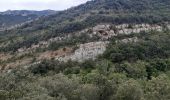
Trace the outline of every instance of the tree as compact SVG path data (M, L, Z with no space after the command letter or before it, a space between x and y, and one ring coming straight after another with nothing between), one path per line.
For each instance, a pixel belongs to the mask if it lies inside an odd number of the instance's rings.
M121 65L116 68L121 72L125 73L127 76L128 77L137 79L141 78L139 79L147 79L147 75L146 68L147 63L140 61L138 61L134 63L129 63L127 62L120 64Z
M142 100L144 97L142 89L140 85L137 81L131 79L129 80L124 83L120 84L116 94L116 100Z
M155 77L146 84L145 91L147 100L169 100L170 98L170 93L169 95L170 91L170 81L168 77L164 74L163 74L159 76L155 78Z

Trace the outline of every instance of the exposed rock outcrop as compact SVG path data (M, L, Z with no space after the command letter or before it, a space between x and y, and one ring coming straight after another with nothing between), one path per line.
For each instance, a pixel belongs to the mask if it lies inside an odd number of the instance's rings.
M127 24L117 25L112 25L104 24L106 25L102 24L104 25L98 25L92 28L91 30L92 34L96 34L100 37L102 38L100 39L104 39L106 40L114 36L116 36L120 34L128 34L135 33L139 33L143 31L147 32L150 31L162 31L163 29L163 27L158 25L142 24L131 25Z
M80 48L76 50L75 51L72 55L57 57L56 60L63 61L73 60L74 61L82 61L88 59L95 59L96 57L97 56L101 54L103 54L103 53L106 49L106 47L109 42L108 41L102 42L104 41L100 41L98 42L93 42L82 44L78 47Z
M127 38L115 41L117 42L115 43L121 43L119 42L123 43L127 43L132 42L134 43L139 41L140 40L136 37L131 37L133 38Z
M125 34L126 35L128 35L134 33L146 32L153 31L157 31L159 32L164 30L162 29L166 26L169 30L170 29L170 25L168 24L164 26L157 25L143 24L138 24L134 25L126 24L117 25L109 24L101 24L94 27L85 29L81 31L73 33L71 33L62 37L58 37L52 38L47 41L41 41L37 44L36 45L34 44L29 48L22 48L18 49L19 54L24 53L32 52L38 48L46 48L48 47L50 43L64 41L70 38L73 34L78 36L85 33L91 37L96 36L100 37L99 42L92 42L78 45L79 49L75 50L75 52L71 54L66 54L61 56L57 55L52 57L57 59L55 60L66 61L70 59L72 60L81 61L87 59L95 59L97 55L102 54L105 50L108 42L104 42L102 41L107 41L112 37ZM121 42L125 43L132 42L137 42L139 38L135 37L131 37L133 38L126 38L121 40L115 41L117 42Z

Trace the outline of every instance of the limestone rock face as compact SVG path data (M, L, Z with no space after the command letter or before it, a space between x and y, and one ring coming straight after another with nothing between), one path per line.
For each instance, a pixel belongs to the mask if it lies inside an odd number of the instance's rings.
M162 31L163 29L163 27L158 25L142 24L131 25L129 24L113 25L109 24L100 24L102 25L98 25L90 29L89 29L92 34L95 35L99 36L101 39L102 40L106 40L112 37L112 36L116 36L120 34L128 34L126 35L133 33L139 33L144 31L146 32L155 30L153 31ZM88 33L89 32L87 29L82 31L78 34L82 34L80 33L84 32ZM169 28L170 25L167 25L167 26L170 30L170 26Z
M139 39L137 37L133 37L131 38L127 38L120 40L116 41L116 43L121 43L119 42L124 43L130 43L134 42L132 43L138 42Z
M56 60L64 61L68 61L70 58L70 60L81 61L88 59L95 59L98 55L103 54L106 49L108 42L103 42L106 41L110 38L114 36L116 36L120 34L126 34L139 33L145 31L145 32L152 31L162 31L163 29L163 27L158 25L142 24L131 25L127 24L118 25L102 24L89 29L81 30L83 31L78 32L78 34L85 33L89 34L92 38L93 35L95 35L99 36L101 40L98 42L93 42L82 44L79 47L79 49L75 50L74 54L62 57L57 57ZM134 37L130 38L126 38L115 42L121 42L125 43L132 42L137 42L139 39L137 37Z
M79 46L79 49L75 50L74 54L62 57L55 58L57 59L55 60L64 61L72 60L75 61L80 61L80 62L87 59L95 59L96 57L97 56L101 54L103 54L106 49L106 47L109 42L108 41L102 42L104 41L101 41L97 42L93 42L82 44Z
M110 24L101 24L96 26L95 26L91 28L88 28L78 32L77 32L73 34L79 35L84 34L84 33L90 36L91 38L97 36L99 37L101 41L106 41L112 37L122 34L126 34L126 35L134 33L139 33L144 31L145 32L154 31L152 30L156 31L160 31L159 32L163 30L163 26L158 25L142 24L131 25L127 24L116 25ZM37 44L36 45L34 44L29 48L22 48L18 49L18 52L30 51L31 50L33 51L35 49L41 47L39 48L44 48L49 46L50 43L55 42L64 41L70 38L72 34L72 33L69 34L62 37L58 37L52 38L46 41L41 41ZM169 29L170 29L170 25L168 24L165 26Z
M153 25L144 23L142 24L136 24L132 25L128 24L122 24L118 25L110 24L103 24L97 25L93 27L89 28L73 33L66 34L65 36L55 37L50 39L46 41L41 41L37 44L33 44L30 48L22 48L18 49L18 51L21 55L21 53L26 53L31 52L36 50L36 48L47 48L51 42L59 42L64 41L68 39L74 34L75 36L79 36L83 34L89 35L91 39L92 38L95 37L99 38L98 42L93 42L82 44L79 45L79 49L75 50L76 51L71 54L62 56L55 56L56 60L64 61L68 61L69 59L73 60L80 61L88 59L95 59L98 55L102 54L105 50L108 42L104 42L104 41L108 41L111 37L114 37L120 35L128 35L134 33L136 34L141 32L158 31L158 32L163 31L164 27L166 27L169 29L170 29L170 25L168 24L164 25L164 26L153 24L151 24ZM125 43L132 42L137 42L139 39L136 37L132 37L134 38L126 38L121 40L115 41L117 42L121 42Z

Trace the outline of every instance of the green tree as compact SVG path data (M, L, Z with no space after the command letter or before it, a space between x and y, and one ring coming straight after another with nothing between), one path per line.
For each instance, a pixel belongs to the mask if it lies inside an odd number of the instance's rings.
M148 81L145 88L145 93L147 100L169 100L170 98L170 93L169 95L170 91L170 81L168 77L164 74L161 75L155 78L152 78L152 80Z
M144 97L142 89L140 85L137 81L131 79L119 85L119 87L116 94L116 100L142 100Z

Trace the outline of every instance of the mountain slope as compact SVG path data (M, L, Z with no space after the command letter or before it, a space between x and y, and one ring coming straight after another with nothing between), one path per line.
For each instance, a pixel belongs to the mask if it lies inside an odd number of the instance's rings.
M51 10L37 11L20 10L19 10L8 10L10 11L0 12L0 27L1 29L11 27L15 25L21 24L28 21L31 21L43 16L47 16L53 14L57 13L56 12Z
M80 100L170 100L170 37L170 27L169 20L170 2L167 0L93 0L82 5L63 11L59 12L54 15L43 17L31 22L24 24L19 27L5 30L0 32L0 100Z
M170 7L170 1L164 0L139 0L141 1L135 0L93 0L86 3L76 7L71 8L67 10L59 12L56 14L49 16L44 17L39 19L39 20L29 23L26 24L18 28L1 32L0 33L0 38L3 38L2 43L9 39L13 41L10 45L4 48L1 48L1 51L16 51L20 48L25 46L29 48L32 44L36 44L40 41L48 40L48 39L59 36L63 36L69 33L73 33L84 29L101 23L120 24L128 23L129 24L135 24L144 23L157 24L155 23L162 24L167 23L170 19L170 13L169 15ZM7 48L13 48L8 50Z
M55 14L56 12L57 11L49 10L36 11L32 10L33 11L29 10L7 10L9 11L1 12L0 13L2 15L20 15L24 16L31 15L43 16L52 15L50 14Z

